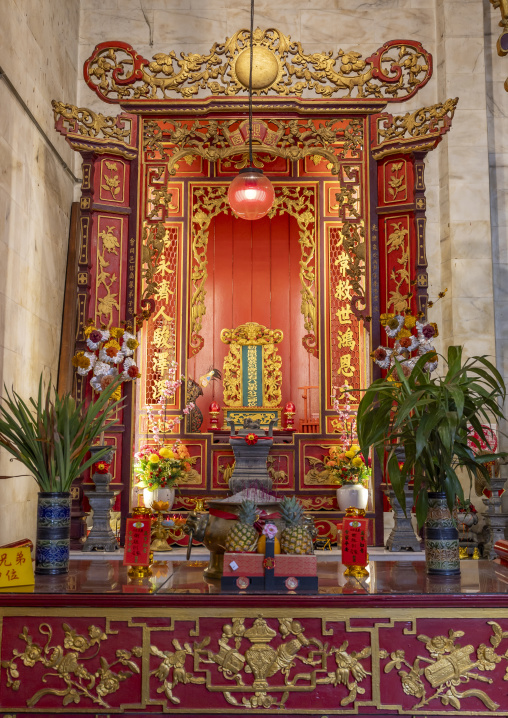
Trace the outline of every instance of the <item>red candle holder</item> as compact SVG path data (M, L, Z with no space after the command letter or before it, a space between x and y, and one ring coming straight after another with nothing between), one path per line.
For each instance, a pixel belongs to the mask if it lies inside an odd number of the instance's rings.
M216 401L212 401L209 407L210 423L209 429L219 429L218 420L220 412L220 406Z
M293 402L288 402L285 406L284 412L285 414L285 428L288 430L294 430L294 419L296 411L296 408Z

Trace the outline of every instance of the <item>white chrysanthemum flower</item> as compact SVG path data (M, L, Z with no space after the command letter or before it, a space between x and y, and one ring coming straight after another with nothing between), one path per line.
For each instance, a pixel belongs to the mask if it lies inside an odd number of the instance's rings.
M435 348L433 344L429 341L424 340L419 342L418 352L419 356L421 356L427 353L431 352L435 353Z
M392 360L391 358L393 354L393 349L386 347L380 347L375 351L384 350L385 354L384 358L376 358L374 355L374 361L379 367L383 369L387 369L390 367Z
M436 369L438 365L438 361L436 360L437 361L427 362L424 366L424 370L429 373L432 373Z
M403 315L397 315L389 321L397 320L397 326L393 328L390 328L387 323L384 328L386 333L388 337L393 338L397 335L404 325L405 320Z
M94 368L94 375L97 376L103 375L109 373L111 367L106 362L100 361L96 361Z
M419 340L414 334L407 338L411 340L409 341L411 342L409 346L404 348L409 352L412 352L419 348L420 344Z
M95 391L100 392L102 391L101 382L101 377L94 376L90 381L90 383L92 387Z
M132 356L132 355L139 344L134 334L128 332L124 332L122 339L123 339L122 346L122 350L126 356Z
M87 375L93 367L96 362L96 355L90 352L84 352L84 357L88 359L89 363L87 367L77 367L77 373L83 376Z
M136 363L134 361L131 357L127 357L124 362L123 367L124 371L125 371L131 366Z
M103 348L99 353L99 360L106 363L111 364L119 364L124 358L124 354L119 351L116 355L112 356L107 355L107 350Z
M89 339L91 338L87 338L86 343L87 347L91 350L89 351L96 351L99 347L101 342L93 342Z
M106 329L107 330L103 330L101 329L102 338L102 342L107 342L110 337L110 331Z

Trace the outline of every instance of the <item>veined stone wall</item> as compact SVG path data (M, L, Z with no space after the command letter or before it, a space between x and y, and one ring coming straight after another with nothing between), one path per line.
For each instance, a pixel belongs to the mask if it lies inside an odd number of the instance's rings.
M52 99L64 97L71 102L75 102L77 90L77 47L79 23L79 0L0 0L0 67L5 76L0 81L0 393L4 391L4 384L15 389L25 400L37 392L40 373L55 380L57 374L70 212L74 189L74 182L62 163L75 167L75 155L53 128ZM37 487L31 476L0 481L0 544L28 536L34 540ZM0 475L9 476L25 473L23 466L10 460L6 452L0 451ZM8 79L56 148L58 158L10 88Z

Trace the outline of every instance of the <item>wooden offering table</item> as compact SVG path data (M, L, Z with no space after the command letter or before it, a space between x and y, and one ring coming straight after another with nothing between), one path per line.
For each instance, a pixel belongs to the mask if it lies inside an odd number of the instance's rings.
M367 716L508 715L508 568L494 561L463 561L461 577L447 582L426 577L424 561L371 561L367 580L344 579L342 566L335 560L318 558L319 588L315 595L273 594L232 595L203 580L204 562L167 561L155 563L152 577L131 582L119 559L72 560L69 574L61 577L37 577L34 591L0 594L2 622L1 647L0 716L111 716L218 715Z

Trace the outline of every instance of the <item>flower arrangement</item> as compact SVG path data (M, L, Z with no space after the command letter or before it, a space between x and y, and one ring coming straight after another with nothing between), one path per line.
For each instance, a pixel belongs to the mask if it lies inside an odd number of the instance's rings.
M154 491L160 488L173 488L190 468L188 448L178 439L172 444L165 444L158 448L148 444L141 447L135 455L136 462L133 470L138 478L137 487Z
M344 485L360 484L367 488L371 474L371 470L366 464L361 454L359 445L355 443L356 439L356 415L352 413L351 406L352 397L350 391L351 387L346 383L339 391L343 402L342 408L338 396L332 396L333 407L337 414L340 431L339 436L342 444L330 448L327 456L324 457L323 462L327 468L334 482L340 487Z
M153 438L153 443L141 446L139 451L134 454L135 461L134 472L138 478L137 487L154 491L160 488L171 488L176 485L185 473L189 471L195 459L189 455L189 451L181 441L177 438L173 444L166 442L166 434L171 432L183 420L181 415L167 417L167 405L183 382L185 377L176 378L178 364L174 360L169 367L169 373L161 395L163 406L156 412L149 406L147 407L148 429ZM189 402L183 410L184 415L188 414L194 406L194 402Z
M331 447L324 462L334 482L340 487L344 485L353 485L360 484L367 489L372 470L365 463L360 453L360 447L356 444L354 444L345 452L342 447L338 446Z
M85 376L92 372L90 383L93 389L100 393L118 377L122 381L130 381L140 377L140 373L134 358L134 352L140 344L128 327L112 327L108 330L104 326L96 327L93 320L89 320L84 330L86 341L87 351L78 351L72 359L72 363L76 368L78 374ZM118 385L114 399L120 398L121 389Z
M399 362L406 378L411 374L416 363L421 356L428 354L429 358L425 365L424 370L430 374L437 368L438 360L436 350L431 341L439 335L437 324L420 321L423 317L422 312L414 316L409 309L405 314L381 314L381 323L384 327L388 338L395 339L393 348L380 346L372 352L370 356L379 367L386 370L391 370L395 365L395 359Z

